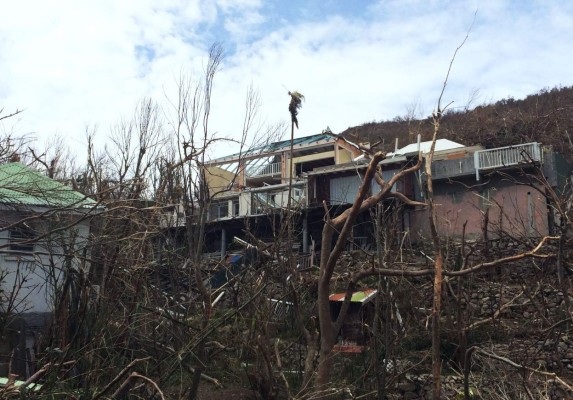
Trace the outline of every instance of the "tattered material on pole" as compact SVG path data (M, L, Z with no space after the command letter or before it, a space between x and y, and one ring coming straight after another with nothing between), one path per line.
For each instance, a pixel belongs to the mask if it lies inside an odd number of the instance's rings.
M296 91L290 92L290 91L287 93L291 96L291 100L289 104L289 111L291 115L292 124L293 122L297 128L298 130L298 122L297 117L298 113L298 109L300 109L302 105L302 101L305 97L300 92Z

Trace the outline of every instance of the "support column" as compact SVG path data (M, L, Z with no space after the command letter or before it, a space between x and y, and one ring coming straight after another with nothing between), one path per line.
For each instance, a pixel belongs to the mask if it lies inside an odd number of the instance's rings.
M303 220L302 245L303 249L303 253L308 253L308 215L305 211L304 213Z
M238 176L238 187L239 191L242 191L245 186L246 188L246 173L245 169L246 167L246 163L243 159L239 161Z
M226 252L227 240L226 233L226 229L224 228L222 228L221 233L221 259L224 259Z

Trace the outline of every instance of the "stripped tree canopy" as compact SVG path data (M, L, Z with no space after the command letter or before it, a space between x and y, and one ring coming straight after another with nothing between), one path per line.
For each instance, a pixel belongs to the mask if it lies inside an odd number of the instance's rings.
M298 110L301 108L302 104L302 100L304 100L304 95L297 91L290 92L289 90L288 94L292 97L291 98L289 105L289 111L291 115L292 124L293 122L297 128L298 130L298 122L297 118Z

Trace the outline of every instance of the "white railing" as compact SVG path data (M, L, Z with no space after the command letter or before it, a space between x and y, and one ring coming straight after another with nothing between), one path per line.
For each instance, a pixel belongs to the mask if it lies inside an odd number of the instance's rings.
M279 162L277 163L271 163L264 165L259 166L255 168L247 170L247 177L259 177L277 175L281 175L281 163Z
M534 142L526 144L504 147L486 150L476 151L474 154L474 163L476 171L476 179L479 180L479 171L517 165L542 161L542 151L539 143Z
M252 193L252 214L261 214L274 209L283 209L287 207L288 197L287 193L266 194L264 193ZM291 198L291 208L300 208L306 205L304 196L293 196Z
M251 214L263 214L275 209L285 209L288 205L288 200L289 194L288 185L277 185L274 187L269 185L268 190L261 190L259 189L255 192L251 192ZM290 204L293 209L297 209L306 207L306 203L305 188L300 186L296 187L293 187L291 194L291 200ZM277 186L281 186L278 189Z

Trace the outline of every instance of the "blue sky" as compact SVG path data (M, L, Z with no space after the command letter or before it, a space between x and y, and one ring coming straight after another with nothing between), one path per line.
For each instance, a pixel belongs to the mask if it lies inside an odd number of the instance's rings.
M79 150L86 145L85 129L96 130L99 143L105 143L111 127L122 118L129 118L141 97L152 96L158 103L168 105L176 96L176 79L183 72L200 76L210 45L217 40L224 46L226 57L215 79L211 130L222 136L235 138L240 135L246 91L251 84L260 93L259 127L288 121L286 88L302 92L307 98L300 113L300 136L318 133L328 126L335 132L367 122L385 120L412 112L426 117L435 106L451 57L472 25L469 37L455 61L443 101L461 109L511 96L518 99L547 87L572 85L573 1L468 0L464 1L412 0L393 1L243 0L102 0L95 2L22 0L5 4L0 19L0 107L7 112L24 108L24 113L4 123L0 130L31 135L44 142L58 135Z

